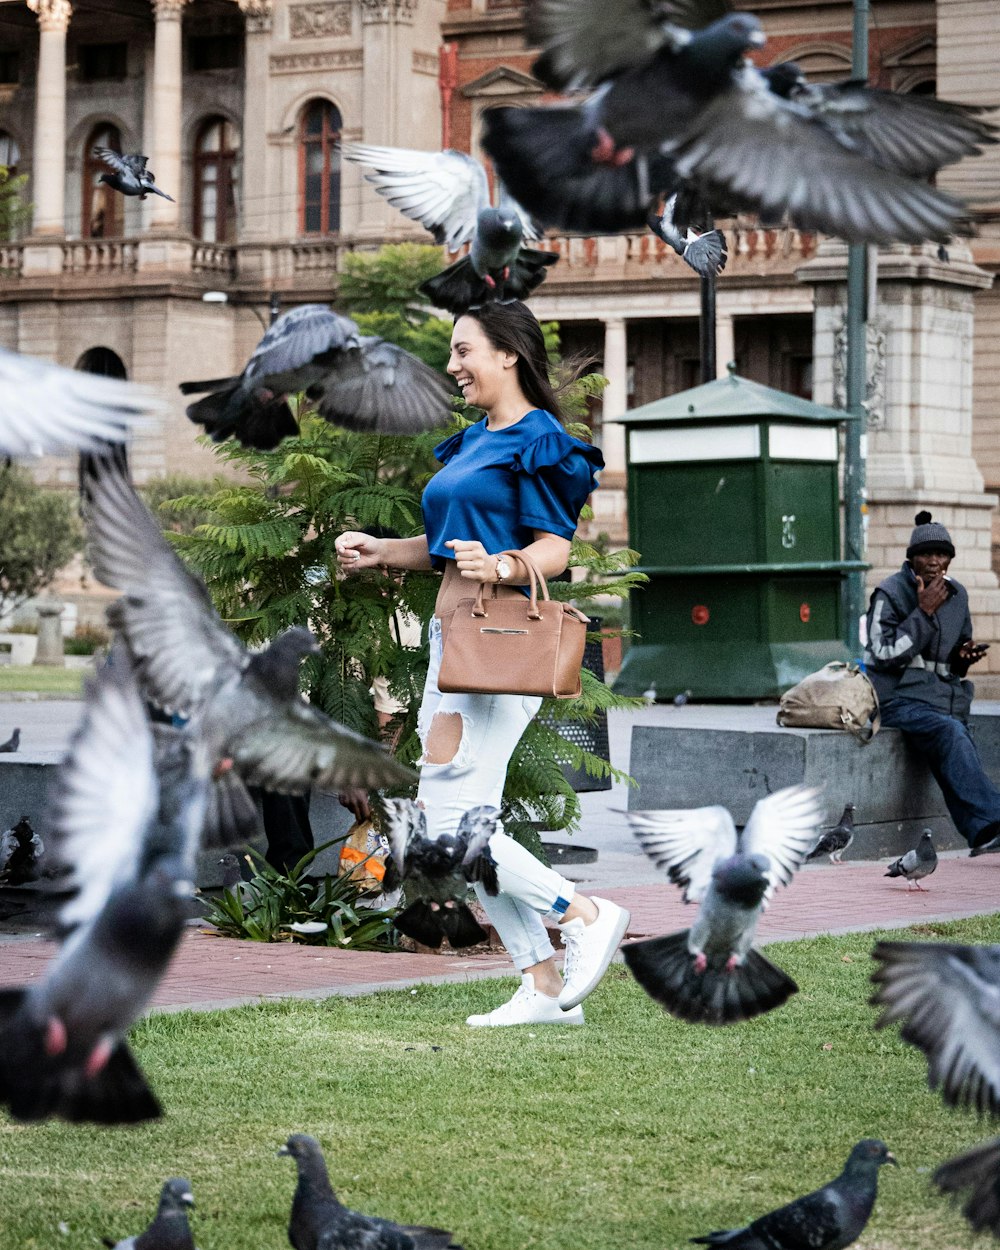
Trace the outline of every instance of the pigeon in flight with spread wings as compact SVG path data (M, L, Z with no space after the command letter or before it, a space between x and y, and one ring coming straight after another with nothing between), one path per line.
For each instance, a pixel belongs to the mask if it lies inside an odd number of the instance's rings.
M234 436L241 444L263 450L274 449L283 439L299 432L287 400L287 396L304 390L320 415L333 424L359 432L405 435L420 433L445 423L451 414L452 387L442 375L406 350L377 336L362 336L356 323L322 304L301 305L284 313L267 329L240 376L180 383L182 394L210 393L187 408L188 419L203 426L215 443Z
M310 704L298 692L298 673L302 658L318 649L310 630L291 627L260 652L251 653L223 624L202 581L186 568L168 544L155 520L123 475L104 465L86 481L91 564L100 582L123 593L108 609L109 622L118 630L133 659L145 693L157 706L190 719L190 727L205 741L218 783L238 788L245 783L281 793L305 793L313 784L336 790L386 787L409 783L414 775L376 742L341 725Z
M667 870L669 879L684 889L684 901L701 904L691 929L623 946L621 953L640 986L672 1014L690 1022L721 1025L747 1019L781 1005L798 988L793 980L752 947L757 922L778 885L788 885L812 848L823 813L818 788L799 785L780 790L758 801L742 834L738 834L730 813L722 806L627 813L634 833L650 859Z
M144 200L150 192L175 203L174 198L155 185L155 174L146 168L148 157L142 154L122 154L105 147L94 147L93 155L106 164L114 172L110 174L101 174L99 181L105 183L126 196L137 196Z
M343 148L344 159L375 170L364 176L390 204L412 220L419 222L452 254L469 243L469 254L419 286L435 305L457 315L488 302L523 300L544 280L546 268L558 260L557 254L523 246L523 239L537 240L541 235L527 215L501 188L498 206L492 206L486 170L477 159L453 149L431 152L351 143Z
M122 442L131 430L138 429L166 408L164 404L141 388L130 383L34 359L0 348L0 457L24 458L70 451L96 451L108 442Z
M937 1188L956 1197L966 1191L963 1198L962 1213L974 1231L989 1231L1000 1240L1000 1136L978 1145L942 1163L935 1171L932 1178Z

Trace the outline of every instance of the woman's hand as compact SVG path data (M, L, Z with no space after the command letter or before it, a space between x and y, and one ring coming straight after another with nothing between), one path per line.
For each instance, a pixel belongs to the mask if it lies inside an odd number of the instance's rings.
M444 545L454 551L457 566L461 576L468 580L481 583L494 583L498 580L496 571L497 563L496 556L488 553L481 542L474 540L448 540Z
M339 565L342 572L348 574L365 569L377 567L386 563L385 552L386 540L359 531L345 531L334 541Z

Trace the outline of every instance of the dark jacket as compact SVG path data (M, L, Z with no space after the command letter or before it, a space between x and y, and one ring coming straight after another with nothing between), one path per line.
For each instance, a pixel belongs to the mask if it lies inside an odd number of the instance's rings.
M867 615L868 640L864 654L864 664L882 705L892 698L905 698L926 703L965 722L974 692L972 683L963 679L970 665L956 657L960 646L973 637L966 589L958 582L948 579L954 593L931 615L919 608L916 577L910 564L905 561L900 572L882 582L873 593Z

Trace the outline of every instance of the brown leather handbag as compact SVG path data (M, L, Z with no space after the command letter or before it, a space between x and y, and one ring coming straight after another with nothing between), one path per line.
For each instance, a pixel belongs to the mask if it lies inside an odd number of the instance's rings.
M581 693L580 675L589 618L573 606L549 599L547 585L533 559L522 551L514 550L501 553L519 559L528 570L531 581L530 598L519 593L509 598L497 598L494 584L492 598L485 598L486 583L481 583L476 597L459 601L445 636L438 685L441 692L532 695L572 699Z

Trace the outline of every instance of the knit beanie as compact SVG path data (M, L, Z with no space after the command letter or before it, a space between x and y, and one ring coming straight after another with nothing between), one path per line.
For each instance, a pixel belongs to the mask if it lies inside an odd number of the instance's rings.
M926 554L936 551L941 551L954 559L955 549L948 531L941 523L932 523L932 514L927 511L920 511L915 517L916 524L911 534L910 543L906 552L907 560L916 555Z

